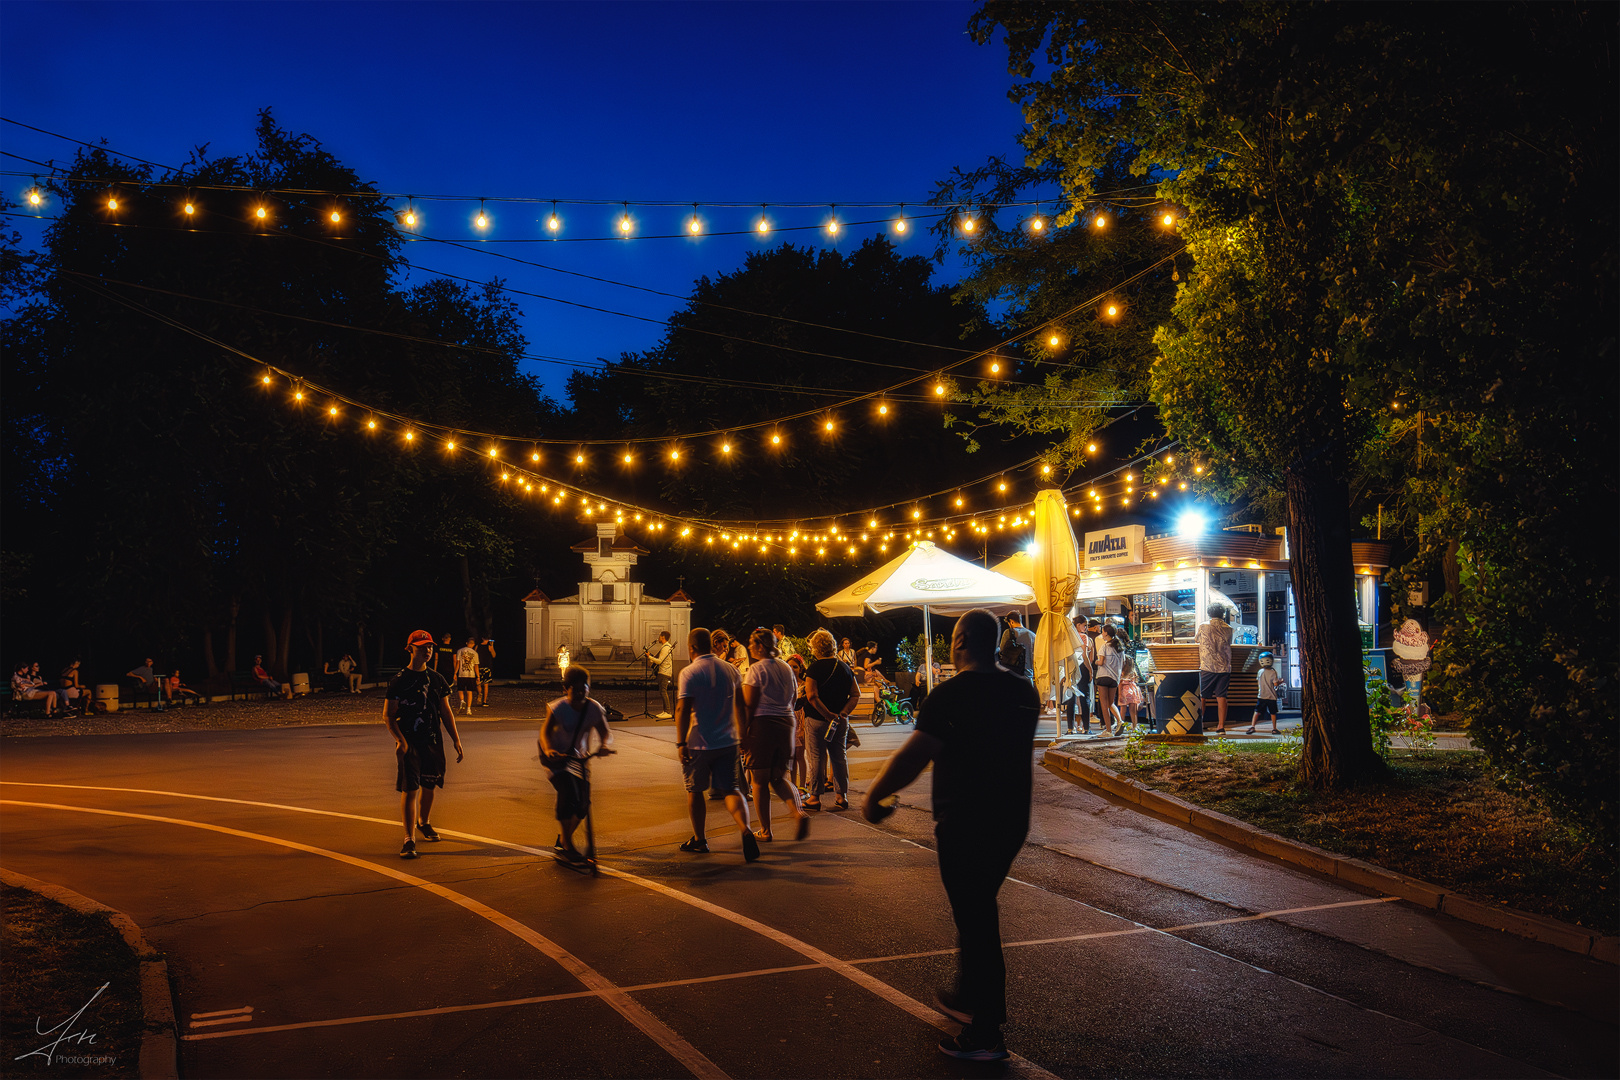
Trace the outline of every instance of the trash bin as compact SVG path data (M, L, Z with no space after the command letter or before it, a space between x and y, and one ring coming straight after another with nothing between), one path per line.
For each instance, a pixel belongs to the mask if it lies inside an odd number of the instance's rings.
M116 684L98 684L95 688L94 700L105 711L111 713L119 711L120 704L119 700L120 686Z
M1154 712L1156 731L1166 734L1201 734L1203 729L1199 709L1199 672L1160 672L1154 700Z
M291 677L291 686L292 692L296 695L309 695L311 691L310 684L310 678L308 673L294 673Z

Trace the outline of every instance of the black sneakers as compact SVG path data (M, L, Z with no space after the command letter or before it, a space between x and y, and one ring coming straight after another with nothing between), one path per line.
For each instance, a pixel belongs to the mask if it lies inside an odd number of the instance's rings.
M414 859L419 857L416 847L414 839L406 839L400 852L400 857L404 859Z
M940 1052L958 1059L976 1061L994 1061L1007 1059L1010 1055L999 1032L993 1029L981 1032L969 1026L959 1036L943 1038L939 1044Z
M424 840L428 842L438 842L441 838L434 828L429 824L425 822L420 822L417 827Z
M687 841L678 846L680 851L691 853L709 853L709 848L706 839L701 839L694 836Z
M743 830L741 836L742 849L745 861L750 863L757 860L761 855L758 841L751 831Z

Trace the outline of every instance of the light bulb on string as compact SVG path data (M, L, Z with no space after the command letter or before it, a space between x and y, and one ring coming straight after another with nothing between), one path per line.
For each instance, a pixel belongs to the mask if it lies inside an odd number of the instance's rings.
M770 223L767 214L767 204L762 204L762 212L756 224L755 231L760 235L766 235L770 230Z
M192 199L187 198L183 205L183 213L189 217L194 216L196 211L195 203Z
M942 383L936 383L934 390L935 396L944 396L946 392L946 386Z
M108 196L107 207L110 211L116 211L119 207L119 201L115 193Z
M401 222L405 227L414 229L418 223L418 219L414 207L414 198L408 198L408 206L402 214L400 218Z
M44 200L43 195L39 188L36 180L35 185L28 190L27 199L29 205L34 208L38 208L42 207Z
M1036 213L1032 218L1029 225L1031 232L1038 234L1042 232L1045 228L1045 223L1037 207Z
M880 402L877 409L879 416L886 417L889 413L889 408L888 403Z
M992 375L999 375L1001 372L1001 365L999 361L992 359L988 369Z
M694 236L701 234L702 228L698 213L698 203L693 203L693 213L688 224L688 232Z
M583 465L585 462L585 456L581 451L580 453L576 453L575 460L575 465Z
M904 204L900 204L899 213L893 225L893 231L897 234L904 235L908 229L908 225L904 215Z
M367 425L368 431L375 431L378 425L376 418L373 416L368 418ZM453 449L453 443L451 445Z
M631 218L628 212L628 202L623 203L623 211L618 225L620 234L627 237L630 233L633 226Z
M835 236L839 234L840 226L836 216L836 203L830 206L830 216L825 227L829 236Z
M404 433L404 440L408 443L414 442L415 438L414 430L408 428Z
M530 458L532 462L538 463L542 459L537 444L531 448Z
M1095 454L1097 451L1097 446L1094 442L1088 444L1087 449L1087 453Z
M970 235L974 233L977 227L977 223L973 217L965 213L961 219L961 229L964 234Z
M484 199L480 199L480 206L479 211L474 220L475 226L480 230L486 230L489 226L490 220L485 209Z
M341 215L338 209L334 208L329 212L329 221L333 224L337 224L341 222Z
M1173 215L1169 213L1165 213L1162 218L1162 222L1166 227L1170 227L1174 225L1175 219Z
M552 202L552 211L546 222L548 230L555 233L561 229L561 220L557 211L557 203L555 199Z
M1093 221L1094 226L1099 229L1105 228L1108 224L1107 219L1104 215L1098 214Z
M1052 333L1048 338L1047 344L1052 348L1057 348L1061 343L1061 337L1056 333Z
M256 209L255 214L256 217L261 220L265 220L268 214L267 207L261 203Z
M498 457L498 448L493 445L487 448L487 453L490 458L494 459Z

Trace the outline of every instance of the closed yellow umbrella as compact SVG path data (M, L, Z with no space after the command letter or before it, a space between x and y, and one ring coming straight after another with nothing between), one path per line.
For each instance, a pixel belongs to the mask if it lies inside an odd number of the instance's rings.
M1043 617L1036 633L1034 664L1036 687L1044 702L1060 680L1067 680L1071 686L1078 671L1078 654L1082 644L1069 616L1079 587L1080 562L1079 546L1073 531L1066 501L1059 490L1049 489L1037 493L1034 514L1034 541L1031 551L1031 585Z

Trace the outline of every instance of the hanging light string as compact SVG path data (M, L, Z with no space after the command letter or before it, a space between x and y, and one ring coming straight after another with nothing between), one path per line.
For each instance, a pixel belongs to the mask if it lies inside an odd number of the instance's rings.
M908 378L878 389L847 397L837 402L753 422L693 432L638 436L613 439L528 438L477 431L463 432L471 436L508 442L538 442L556 445L617 445L625 443L644 444L721 436L733 433L770 428L827 412L900 395L907 388L932 383L932 400L945 401L951 396L945 380L948 374L975 361L989 358L1032 336L1045 332L1065 320L1104 301L1109 295L1122 289L1180 254L1183 248L1157 260L1124 280L1054 316L920 378ZM1071 403L1076 407L1093 407L1100 402L1082 400ZM826 354L810 353L827 359L850 359ZM508 289L519 295L539 295ZM762 343L736 338L768 348Z
M745 536L746 542L791 547L797 536L830 537L859 535L836 524L839 520L866 521L859 544L878 543L880 552L895 538L912 539L932 528L955 536L962 522L980 522L974 532L1014 531L1030 523L1027 515L1033 511L1014 501L988 511L923 515L922 505L946 495L961 493L1036 464L1038 455L995 473L911 498L858 509L812 515L810 520L826 519L832 523L822 530L800 528L798 519L743 520L674 513L636 504L540 471L496 443L448 426L422 423L389 410L372 407L295 376L229 344L87 282L74 281L81 288L197 338L249 362L260 370L260 385L269 389L279 384L290 388L295 407L324 408L333 422L350 411L365 418L361 426L367 435L396 434L408 445L438 443L448 453L473 454L501 473L500 482L550 501L554 509L577 506L582 515L597 518L611 513L619 520L647 524L652 532L664 533L674 526L681 538L702 534L730 544ZM1097 487L1162 451L1164 447L1090 480L1089 495L1098 498ZM911 518L891 525L878 521L877 516L902 507L911 509ZM1139 410L1135 409L1106 421L1104 427L1124 419ZM1087 486L1081 483L1068 489L1076 493Z

